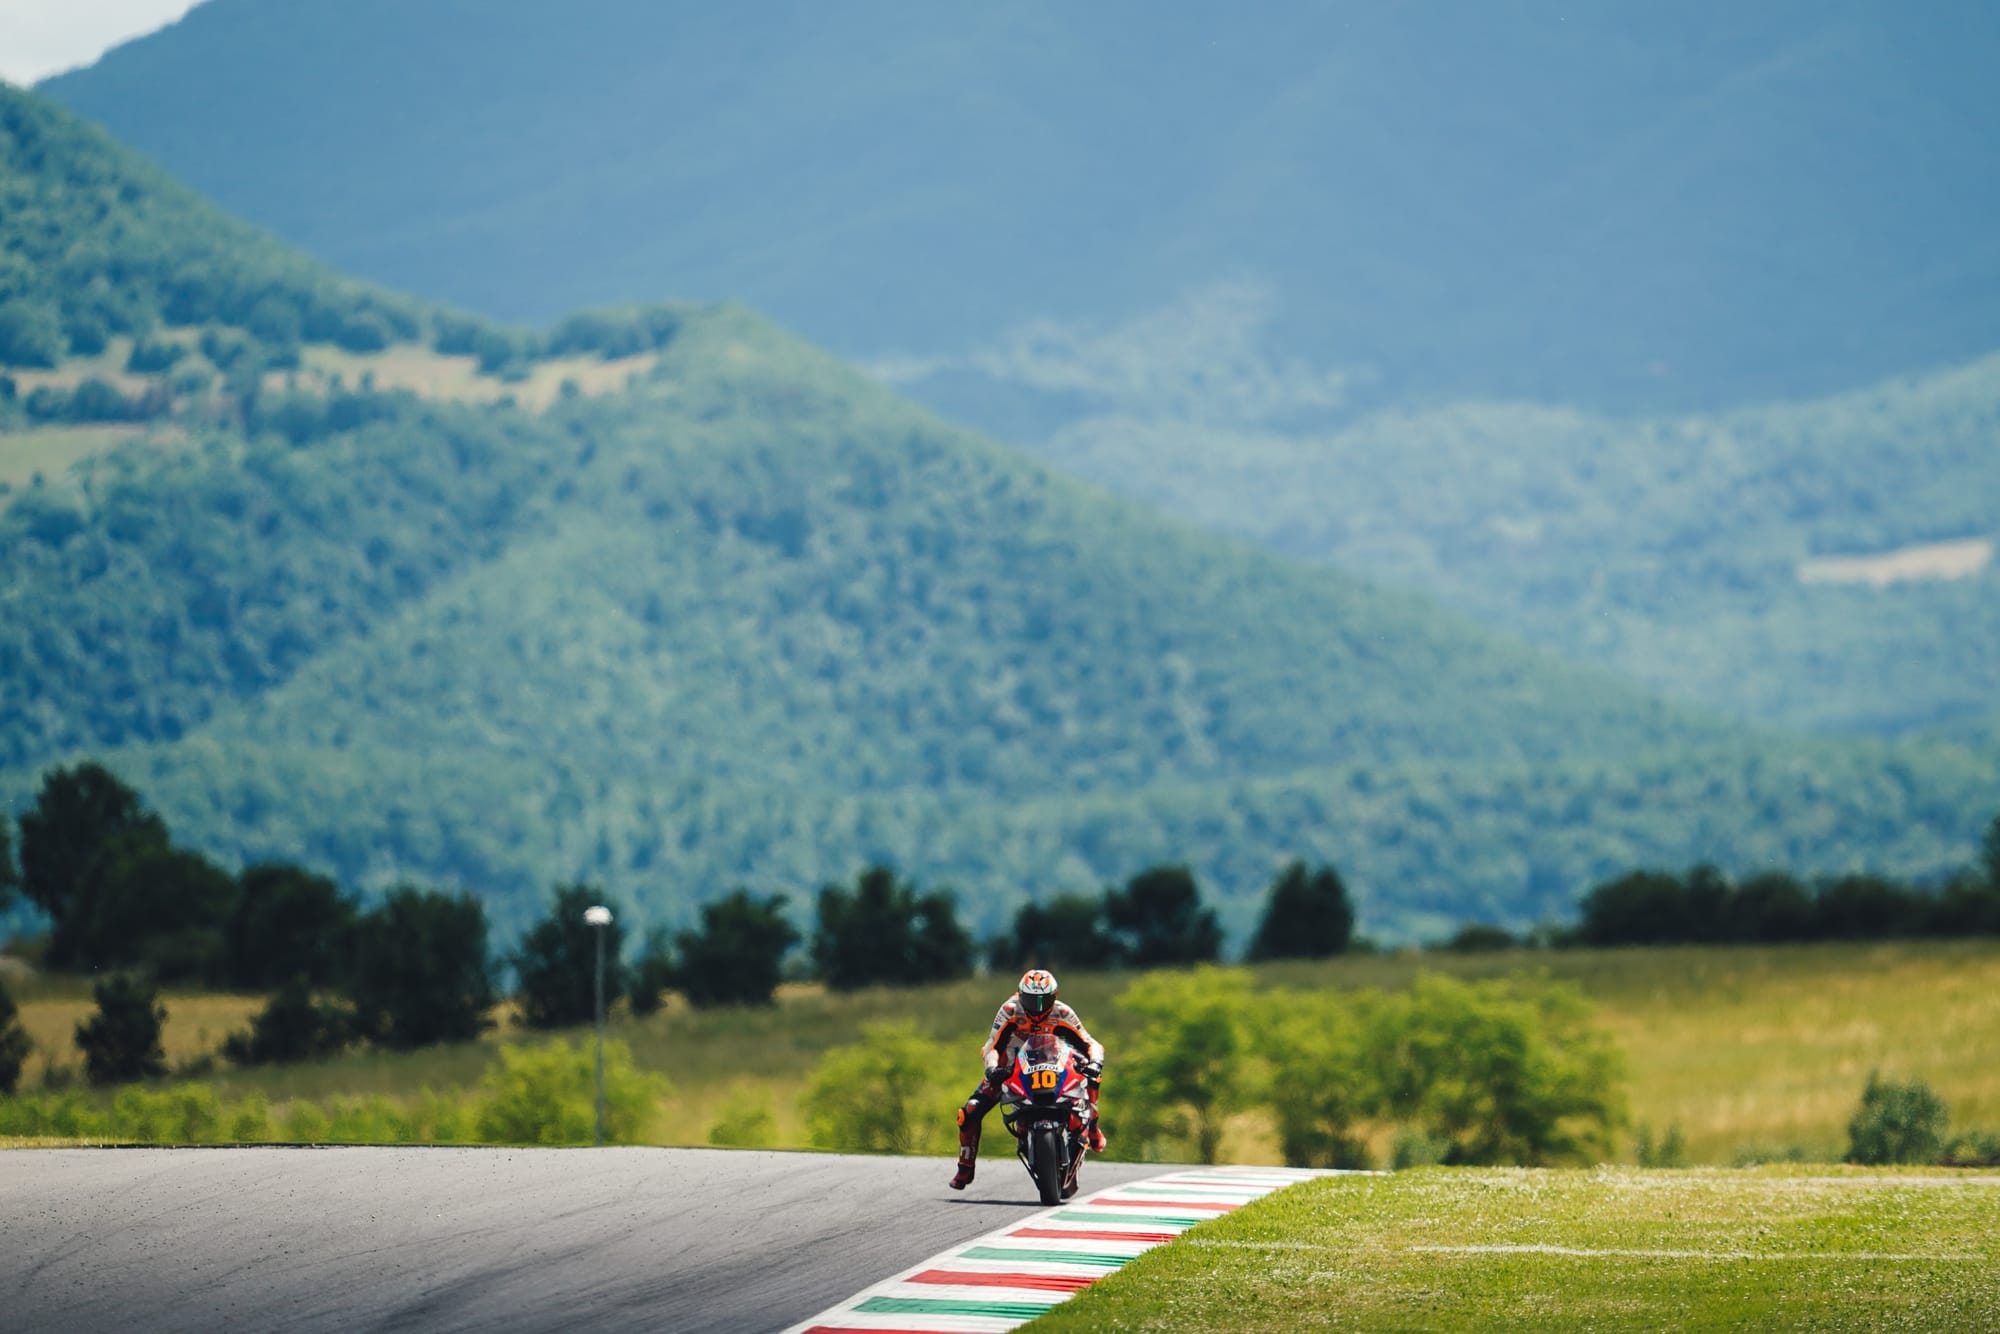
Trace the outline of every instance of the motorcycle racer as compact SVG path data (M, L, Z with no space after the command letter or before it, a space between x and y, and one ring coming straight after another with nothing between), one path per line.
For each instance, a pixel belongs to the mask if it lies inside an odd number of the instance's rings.
M1032 1034L1051 1032L1082 1053L1091 1114L1086 1136L1091 1152L1103 1153L1106 1142L1098 1123L1097 1106L1105 1050L1084 1027L1073 1009L1058 999L1058 981L1047 970L1031 969L1022 976L1016 992L997 1011L989 1037L980 1049L986 1073L957 1114L960 1145L957 1172L948 1185L960 1191L973 1181L984 1116L1001 1099L1000 1085L1021 1044Z

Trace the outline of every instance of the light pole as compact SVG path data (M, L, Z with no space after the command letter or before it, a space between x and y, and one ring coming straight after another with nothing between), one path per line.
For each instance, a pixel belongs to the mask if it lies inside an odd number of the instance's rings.
M595 929L596 944L595 993L596 1054L595 1113L594 1145L601 1146L604 1141L604 1043L605 1021L604 987L605 943L606 930L613 919L608 907L599 905L588 908L583 916L586 924Z

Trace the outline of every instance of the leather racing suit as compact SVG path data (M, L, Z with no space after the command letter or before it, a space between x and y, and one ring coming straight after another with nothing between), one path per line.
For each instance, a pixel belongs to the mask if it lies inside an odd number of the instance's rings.
M1037 1017L1025 1013L1017 993L1004 1002L996 1014L990 1035L981 1048L986 1074L957 1114L960 1146L958 1175L952 1184L961 1187L973 1178L984 1117L1002 1097L999 1085L1021 1044L1032 1034L1052 1033L1078 1050L1092 1064L1087 1086L1091 1117L1088 1133L1093 1152L1103 1151L1103 1137L1097 1123L1097 1107L1104 1048L1087 1032L1073 1008L1057 999L1047 1014Z

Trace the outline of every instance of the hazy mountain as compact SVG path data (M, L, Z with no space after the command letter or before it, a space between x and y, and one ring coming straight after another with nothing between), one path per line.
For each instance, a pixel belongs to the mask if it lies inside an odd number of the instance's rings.
M901 0L715 6L650 0L208 0L181 22L44 85L222 203L352 272L507 318L548 319L582 304L672 296L743 299L849 355L966 353L1035 318L1098 329L1225 278L1268 284L1282 351L1364 374L1374 397L1507 396L1595 405L1694 406L1834 390L2000 348L2000 189L1989 148L2000 114L2000 10L1965 0L1914 7L1841 0L1598 6L1446 0L1392 6L1283 0L1226 10L1041 0L971 9Z
M974 375L1064 403L1067 420L1052 430L1023 424L1031 451L1051 464L1199 523L1425 593L1576 660L1597 661L1667 693L1759 721L1832 732L1894 732L1968 724L2000 695L2000 355L1822 398L1705 414L1628 419L1526 402L1467 402L1314 421L1342 391L1338 376L1276 361L1260 343L1261 302L1238 288L1091 339L1027 340L969 363L952 383L974 394Z
M75 234L74 205L104 239L96 271L141 332L5 371L15 396L0 405L0 454L78 460L13 490L1 515L0 791L18 803L47 763L97 753L141 786L185 838L226 855L298 857L371 887L410 875L478 886L505 927L519 926L557 876L598 878L659 922L740 881L799 894L874 857L959 885L985 927L1024 895L1091 886L1163 857L1194 862L1241 928L1275 862L1295 854L1334 858L1354 874L1372 930L1416 932L1463 913L1519 920L1562 910L1590 879L1641 861L1937 872L1968 859L2000 777L2000 756L1950 745L1808 744L1748 733L1490 634L1432 606L1154 516L944 423L737 307L636 310L575 316L544 335L509 335L423 307L406 309L418 335L368 347L342 321L184 325L143 299L150 273L181 271L182 251L160 241L158 265L125 260L122 237L229 233L187 197L172 229L141 227L120 201L145 195L118 148L31 97L0 88L0 124L38 126L0 161L3 197L43 203L0 215L0 250L20 252L28 229ZM257 279L269 296L330 291L377 301L297 256L277 250L293 280ZM196 291L237 290L253 280L215 265Z
M870 365L904 392L1086 478L1217 528L1429 594L1508 632L1745 720L1839 733L1960 724L2000 690L1997 567L1881 587L1802 580L1807 562L1993 538L2000 383L1983 357L2000 347L2000 187L1989 145L2000 116L2000 10L1968 3L1896 8L1853 1L1653 6L1275 3L1217 12L1032 2L970 11L880 0L831 7L781 0L730 8L599 0L554 7L531 0L209 0L184 21L46 85L234 209L352 271L505 317L545 319L588 301L741 297Z

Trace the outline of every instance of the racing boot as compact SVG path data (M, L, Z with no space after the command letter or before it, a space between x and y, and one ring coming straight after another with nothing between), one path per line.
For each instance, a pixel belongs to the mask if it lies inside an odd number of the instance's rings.
M948 1184L953 1190L962 1190L974 1180L983 1119L973 1102L970 1101L957 1112L959 1131L959 1151L957 1172Z

